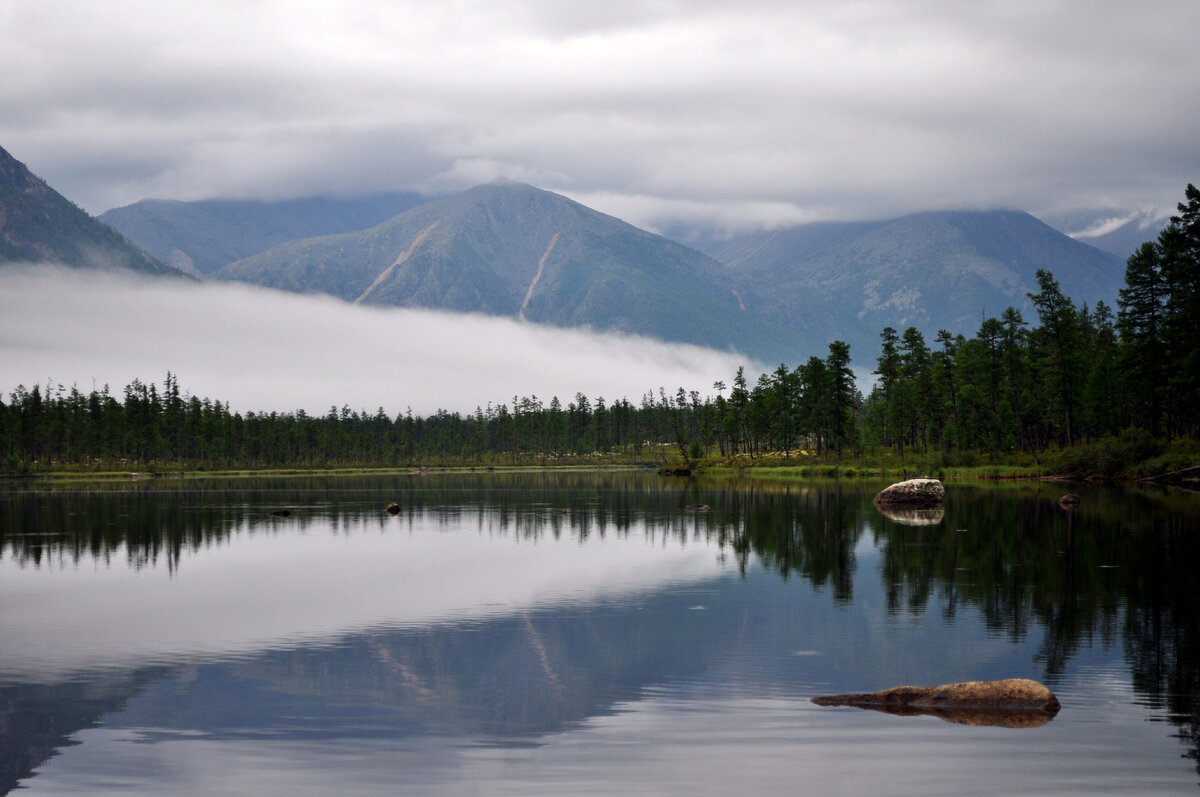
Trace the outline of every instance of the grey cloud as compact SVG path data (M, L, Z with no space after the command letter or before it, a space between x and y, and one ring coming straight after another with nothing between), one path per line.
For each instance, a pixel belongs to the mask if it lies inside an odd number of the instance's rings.
M1151 8L1122 2L1022 2L806 3L628 2L597 4L539 0L450 4L347 2L326 9L282 3L87 4L76 0L12 0L0 40L0 67L15 78L0 85L0 143L92 212L145 197L262 196L416 187L463 188L482 174L504 174L575 194L626 197L626 204L649 200L696 215L695 202L729 225L743 225L757 207L791 206L804 218L862 218L940 207L1015 206L1031 210L1077 206L1168 206L1200 169L1200 152L1194 146L1200 91L1200 55L1189 39L1200 24L1200 7L1189 0L1166 0ZM84 168L85 156L111 160L112 168Z

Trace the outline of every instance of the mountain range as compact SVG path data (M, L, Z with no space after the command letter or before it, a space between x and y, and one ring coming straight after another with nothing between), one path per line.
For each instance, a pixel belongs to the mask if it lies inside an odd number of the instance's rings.
M495 182L447 198L423 204L367 230L294 241L222 267L214 276L296 292L322 292L359 304L435 308L511 317L547 324L631 333L737 351L757 357L794 357L797 350L786 327L768 321L741 305L734 274L702 253L593 210L557 194L514 182Z
M830 331L860 351L877 348L879 332L887 325L901 331L913 325L930 337L940 329L971 336L986 317L999 316L1009 305L1021 310L1027 320L1035 320L1027 292L1036 291L1036 270L1046 269L1054 273L1065 293L1078 304L1104 301L1112 306L1123 283L1124 259L1071 239L1028 214L1020 211L948 211L921 213L884 221L811 224L696 244L745 279L746 291L764 317L781 323L815 311L823 312Z
M314 198L273 203L214 200L195 202L144 201L101 215L143 247L204 278L244 282L300 293L325 293L356 304L477 312L558 326L624 332L736 351L762 362L795 364L824 351L833 338L850 342L856 363L870 363L878 350L880 330L915 326L930 338L940 329L972 336L982 320L1013 306L1035 322L1027 293L1036 290L1035 271L1048 268L1077 304L1114 303L1124 275L1124 257L1088 246L1019 211L933 212L880 221L821 223L722 238L704 234L689 238L690 246L638 228L548 191L500 180L450 197L431 199L408 193L339 200ZM49 261L71 265L131 269L154 274L180 274L54 191L0 149L0 261Z
M0 263L51 261L65 266L110 269L123 269L156 275L179 274L176 270L148 255L112 228L97 221L29 171L26 166L0 147Z
M881 329L915 326L931 338L940 328L972 336L984 318L1013 306L1035 321L1027 293L1036 290L1036 270L1049 269L1076 303L1114 302L1123 281L1123 259L1072 239L1020 211L934 212L881 221L817 224L698 242L695 249L644 231L552 193L518 183L499 182L416 207L368 230L290 242L220 268L213 276L292 291L328 293L357 303L481 312L564 326L583 326L632 332L739 351L767 362L800 360L823 352L830 339L845 339L859 356L876 350Z

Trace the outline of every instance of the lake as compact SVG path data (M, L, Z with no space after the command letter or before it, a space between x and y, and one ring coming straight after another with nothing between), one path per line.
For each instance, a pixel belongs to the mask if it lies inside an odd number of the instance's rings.
M9 486L0 495L0 794L200 795L277 794L557 795L562 794L1195 794L1200 787L1200 496L1179 490L1033 484L948 484L945 512L923 517L886 517L871 505L879 483L685 480L640 472L452 474L143 481L44 488ZM1008 727L813 705L815 695L1010 677L1034 678L1052 687L1063 706L1056 718L1035 727ZM1068 488L1083 500L1074 512L1057 504Z

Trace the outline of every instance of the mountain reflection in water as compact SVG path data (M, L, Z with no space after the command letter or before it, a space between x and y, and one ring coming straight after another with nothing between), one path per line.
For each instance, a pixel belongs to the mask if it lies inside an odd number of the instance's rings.
M1068 677L1072 661L1095 646L1121 649L1138 701L1171 723L1191 759L1200 751L1200 648L1194 571L1200 560L1197 497L1173 491L1078 490L1084 504L1071 514L1056 506L1060 488L1033 485L999 488L952 485L941 523L916 526L880 515L869 502L877 486L850 482L786 484L665 479L645 474L484 474L143 483L116 489L9 491L0 500L0 633L22 644L0 650L0 793L40 781L28 775L100 721L106 730L138 730L143 740L196 732L208 739L448 739L519 748L595 722L663 690L742 696L796 696L978 678L1028 676L1054 684ZM984 636L957 641L978 617ZM394 519L383 510L393 500L402 508ZM935 607L940 622L921 621Z

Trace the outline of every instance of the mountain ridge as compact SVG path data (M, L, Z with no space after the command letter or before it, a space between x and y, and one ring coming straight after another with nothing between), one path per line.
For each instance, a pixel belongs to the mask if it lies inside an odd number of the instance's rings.
M318 196L272 202L216 199L189 201L148 199L103 212L98 218L118 230L151 254L181 269L197 275L209 275L228 263L259 253L287 241L323 235L357 231L382 222L430 199L411 192L385 192L342 199Z
M589 327L739 351L748 356L768 359L796 356L795 334L744 311L735 293L737 284L726 268L699 252L548 191L516 182L495 182L416 207L367 230L290 242L223 267L214 276L298 292L321 292L363 304L479 312L565 327Z
M1071 239L1022 210L989 211L932 211L879 221L819 223L699 243L711 256L742 274L753 288L758 306L772 320L786 320L815 306L839 308L841 317L832 320L834 334L860 349L878 346L878 333L886 326L902 329L913 325L930 337L940 328L970 336L986 316L999 316L1007 306L1014 306L1030 320L1034 309L1025 294L1036 291L1036 270L1043 269L1053 272L1067 294L1079 304L1103 301L1112 306L1123 283L1124 259ZM845 315L851 314L858 324L847 323Z
M158 275L182 275L176 270L148 255L114 229L92 217L35 175L5 149L0 148L0 263L52 263L80 268L120 269Z

